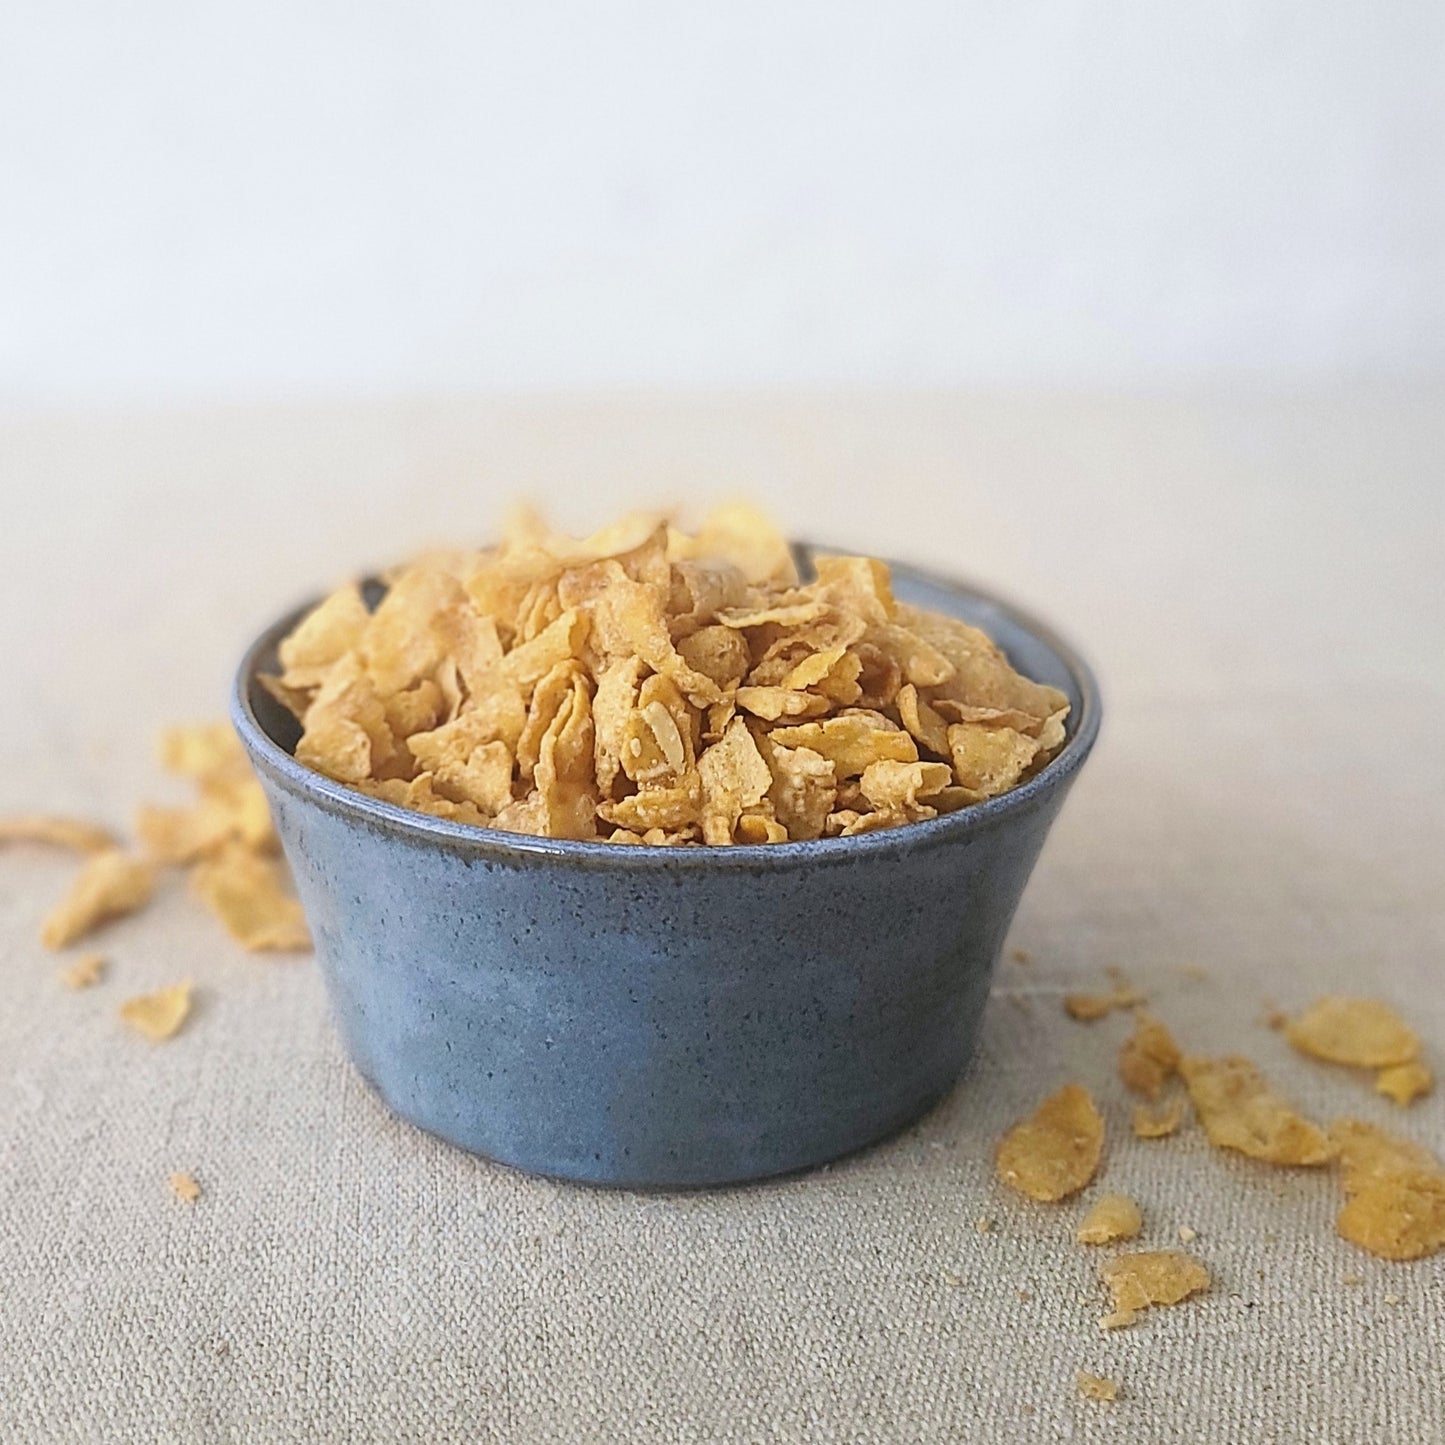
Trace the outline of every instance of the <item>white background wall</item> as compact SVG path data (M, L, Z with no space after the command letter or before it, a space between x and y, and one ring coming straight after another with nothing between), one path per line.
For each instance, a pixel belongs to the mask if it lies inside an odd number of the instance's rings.
M1445 5L1439 0L892 0L888 3L556 4L268 0L85 5L72 0L12 0L0 10L0 398L164 398L368 390L744 384L1154 383L1205 373L1397 372L1445 365Z

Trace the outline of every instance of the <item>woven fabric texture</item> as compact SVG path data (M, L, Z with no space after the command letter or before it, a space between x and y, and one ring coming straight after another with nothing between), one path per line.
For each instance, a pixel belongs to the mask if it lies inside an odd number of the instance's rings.
M243 956L175 882L149 911L96 937L111 966L98 988L66 992L36 933L74 863L34 848L0 851L0 1437L17 1442L899 1442L904 1441L1315 1442L1419 1445L1445 1440L1445 1257L1404 1266L1371 1259L1333 1235L1340 1187L1329 1171L1277 1171L1209 1149L1196 1126L1164 1142L1135 1142L1113 1060L1128 1021L1071 1022L1060 999L1122 967L1190 1049L1248 1053L1302 1109L1321 1119L1356 1113L1445 1151L1445 1096L1397 1110L1354 1074L1298 1058L1262 1018L1329 990L1394 1001L1445 1066L1445 616L1441 588L1445 392L1427 389L1135 400L948 397L394 405L11 417L0 426L5 519L0 528L0 815L42 807L125 824L136 802L180 796L154 767L149 738L163 722L218 714L240 648L271 617L341 576L431 540L486 537L514 494L550 500L557 521L583 527L626 505L752 492L796 533L911 559L996 585L1058 622L1098 664L1107 702L1104 735L1047 848L1009 941L1032 959L1001 963L976 1062L946 1103L901 1138L806 1176L713 1194L601 1193L521 1176L448 1148L391 1117L343 1057L312 961ZM1133 1194L1146 1216L1142 1244L1165 1247L1187 1226L1216 1281L1207 1295L1105 1335L1101 1252L1072 1242L1077 1215L1103 1189ZM998 1134L1068 1078L1094 1089L1110 1131L1102 1174L1083 1200L1047 1207L1009 1195L990 1171ZM196 1013L176 1040L154 1047L122 1028L118 1001L188 975L197 982ZM1079 1398L1079 1369L1119 1382L1113 1405ZM166 1186L174 1169L194 1172L205 1193L187 1207Z

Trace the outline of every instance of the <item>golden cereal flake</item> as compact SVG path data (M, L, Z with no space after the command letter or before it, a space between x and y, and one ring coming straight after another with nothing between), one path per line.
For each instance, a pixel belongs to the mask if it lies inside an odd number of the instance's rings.
M1287 1023L1284 1030L1286 1038L1300 1052L1325 1061L1375 1069L1408 1063L1419 1054L1420 1040L1391 1007L1377 1000L1331 995L1316 1000L1303 1014Z
M1132 1128L1136 1137L1142 1139L1155 1139L1167 1137L1177 1132L1183 1120L1185 1107L1184 1097L1177 1094L1158 1109L1143 1105L1135 1106L1132 1113Z
M1126 985L1118 985L1111 993L1077 993L1066 995L1063 1001L1065 1012L1076 1021L1091 1022L1098 1020L1117 1010L1133 1007L1145 1002L1144 994Z
M1118 1057L1118 1070L1123 1083L1132 1091L1152 1099L1158 1097L1168 1079L1177 1071L1181 1055L1178 1047L1166 1025L1140 1008L1136 1011L1134 1032L1121 1047Z
M1112 1298L1113 1310L1101 1323L1107 1329L1132 1323L1138 1313L1153 1307L1174 1305L1210 1287L1211 1277L1206 1267L1194 1257L1177 1250L1131 1252L1108 1260L1102 1267L1102 1274Z
M68 989L81 990L95 986L102 978L107 965L106 959L101 954L91 953L81 956L59 971L59 979Z
M233 728L224 720L200 724L175 726L162 731L157 742L157 752L163 767L172 772L197 779L211 778L236 773L245 774L249 769L244 750Z
M0 843L33 843L62 848L85 854L97 853L117 848L117 840L107 828L86 821L56 815L28 814L0 819Z
M1348 1199L1335 1224L1341 1237L1382 1258L1399 1261L1423 1258L1445 1248L1445 1167L1425 1148L1363 1122L1349 1119L1337 1121L1330 1131L1339 1148L1343 1187Z
M1086 1399L1099 1402L1112 1402L1118 1399L1118 1385L1110 1379L1081 1370L1077 1374L1077 1387L1080 1395Z
M1376 1076L1375 1089L1401 1107L1407 1106L1416 1099L1432 1092L1435 1080L1428 1066L1416 1059L1406 1063L1395 1065L1381 1069Z
M192 890L217 916L231 935L249 951L301 951L311 948L310 934L299 902L287 892L283 884L284 874L279 864L234 845L197 865L192 876Z
M1211 1142L1218 1147L1236 1150L1256 1159L1283 1166L1313 1166L1327 1163L1335 1153L1327 1135L1272 1092L1263 1076L1250 1061L1237 1055L1218 1059L1185 1056L1179 1065L1193 1104Z
M995 1165L999 1179L1019 1192L1039 1201L1059 1201L1085 1187L1093 1178L1101 1158L1104 1139L1104 1121L1087 1090L1071 1082L1043 1101L1034 1114L1009 1130L997 1145Z
M1137 1237L1142 1228L1142 1216L1138 1204L1126 1195L1110 1194L1101 1197L1094 1202L1076 1228L1075 1237L1078 1242L1090 1245L1108 1244Z
M40 939L46 948L59 949L77 941L105 923L137 911L148 903L154 891L156 879L154 867L147 861L135 858L118 849L110 849L90 856L73 882L67 895L45 919Z
M119 1012L122 1020L153 1042L165 1041L177 1033L190 1012L193 986L189 979L179 984L129 999L120 1005Z

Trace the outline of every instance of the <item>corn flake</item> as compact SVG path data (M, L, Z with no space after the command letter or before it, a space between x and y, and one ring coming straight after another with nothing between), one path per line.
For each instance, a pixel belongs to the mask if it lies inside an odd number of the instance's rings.
M1121 1048L1118 1057L1118 1071L1123 1082L1131 1091L1153 1099L1158 1097L1168 1079L1178 1068L1181 1054L1167 1026L1140 1008L1136 1012L1134 1032Z
M1185 1056L1179 1066L1193 1104L1211 1142L1218 1147L1233 1149L1257 1159L1283 1166L1314 1166L1329 1162L1335 1151L1324 1131L1300 1115L1271 1090L1261 1073L1249 1060L1236 1056L1217 1059Z
M1417 1098L1427 1095L1433 1090L1434 1078L1428 1066L1417 1060L1392 1066L1379 1070L1375 1082L1375 1090L1402 1107L1407 1106Z
M104 827L81 820L51 815L34 814L0 819L0 843L34 843L58 847L85 854L101 852L118 847L115 836Z
M1118 1385L1110 1379L1081 1370L1077 1374L1077 1387L1080 1395L1085 1399L1101 1402L1112 1402L1118 1399Z
M311 948L311 939L300 904L284 889L281 866L241 847L233 846L197 865L192 876L192 887L197 896L209 906L235 940L251 951L299 951Z
M174 1036L182 1026L190 1012L193 986L188 979L179 984L129 999L120 1005L119 1013L124 1022L153 1042L162 1042Z
M1142 1229L1142 1214L1136 1202L1125 1195L1113 1194L1100 1197L1090 1208L1075 1230L1075 1237L1078 1242L1091 1245L1107 1244L1136 1237Z
M1382 1258L1399 1261L1423 1258L1445 1248L1445 1167L1426 1149L1360 1121L1340 1120L1332 1128L1332 1136L1338 1146L1347 1201L1335 1224L1341 1237Z
M1132 1128L1136 1137L1142 1139L1156 1139L1170 1136L1178 1130L1183 1120L1185 1104L1182 1096L1176 1095L1157 1110L1144 1105L1135 1106L1132 1113Z
M1117 1328L1132 1323L1140 1312L1156 1306L1171 1306L1209 1288L1212 1276L1200 1261L1182 1252L1167 1250L1128 1253L1107 1261L1102 1268L1103 1277L1112 1297L1113 1311L1100 1322L1104 1328Z
M1376 1000L1328 995L1316 1001L1303 1014L1285 1025L1285 1037L1299 1052L1330 1062L1376 1069L1410 1062L1419 1054L1420 1040L1388 1005Z
M998 1143L995 1162L996 1171L1002 1182L1033 1199L1050 1202L1064 1199L1089 1184L1099 1166L1104 1140L1104 1121L1088 1092L1077 1084L1068 1084L1043 1101L1036 1112L1010 1129Z
M59 949L77 941L105 923L133 913L148 903L154 891L156 879L154 867L149 862L129 856L117 848L91 855L74 881L67 895L45 919L40 939L46 948Z
M93 953L82 956L61 970L59 976L62 983L67 987L74 990L82 990L96 985L103 975L106 965L106 960L102 955Z

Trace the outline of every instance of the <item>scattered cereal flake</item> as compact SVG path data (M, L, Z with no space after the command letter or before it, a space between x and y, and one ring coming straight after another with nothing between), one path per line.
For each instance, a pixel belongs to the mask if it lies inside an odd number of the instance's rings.
M1142 1215L1136 1202L1125 1195L1111 1194L1100 1197L1090 1208L1077 1227L1075 1237L1078 1242L1090 1245L1106 1244L1136 1237L1142 1229Z
M1342 1278L1341 1283L1351 1287L1363 1285L1364 1281L1363 1276L1356 1273L1347 1273Z
M986 1216L981 1216L975 1222L975 1229L977 1233L984 1234L989 1232L993 1229L994 1221L990 1218Z
M1089 1400L1101 1402L1115 1402L1118 1397L1118 1386L1114 1381L1080 1369L1077 1373L1077 1388L1082 1397Z
M1032 1302L1034 1296L1032 1291L1023 1287L1016 1287L1016 1294L1019 1300L1024 1303Z
M81 820L58 816L37 814L0 818L0 844L11 842L44 844L83 853L97 853L116 848L117 842L113 834L104 827Z
M1102 1266L1102 1274L1111 1294L1114 1308L1111 1317L1124 1316L1117 1324L1128 1324L1140 1312L1153 1306L1172 1306L1194 1294L1208 1289L1212 1279L1205 1265L1191 1256L1176 1250L1132 1252L1110 1259ZM1100 1321L1105 1328L1119 1327Z
M1188 1244L1194 1242L1198 1237L1197 1231L1190 1226L1183 1225L1178 1228L1177 1234L1181 1243Z
M247 767L244 751L231 725L223 720L203 724L177 726L164 730L158 740L157 748L162 765L169 771L190 777L201 778Z
M1393 1260L1409 1260L1425 1257L1445 1248L1445 1169L1427 1149L1362 1122L1346 1119L1334 1123L1331 1133L1339 1146L1346 1203L1336 1222L1337 1231L1343 1238L1380 1257Z
M1114 991L1107 993L1079 993L1066 995L1063 1002L1064 1009L1069 1016L1077 1021L1091 1022L1102 1018L1116 1010L1136 1006L1146 1001L1144 995L1130 987L1117 987Z
M1020 947L1015 947L1010 950L1010 955L1011 960L1017 963L1026 965L1033 961L1033 956L1027 949Z
M1138 1315L1137 1311L1129 1310L1115 1310L1100 1318L1098 1322L1099 1329L1110 1330L1131 1326L1137 1319Z
M1068 1084L1043 1101L1033 1116L1016 1124L1001 1138L996 1151L996 1173L1004 1183L1033 1199L1052 1202L1068 1197L1089 1183L1098 1168L1104 1141L1104 1121L1088 1092L1077 1084Z
M1135 1136L1142 1139L1156 1139L1170 1136L1176 1132L1183 1120L1185 1104L1183 1095L1176 1095L1159 1108L1153 1109L1145 1105L1135 1105L1132 1117L1132 1125Z
M1320 1165L1329 1161L1335 1153L1327 1135L1272 1092L1258 1069L1244 1057L1234 1056L1222 1058L1184 1057L1179 1065L1196 1111L1212 1144L1278 1165Z
M1407 1106L1417 1098L1427 1095L1432 1091L1434 1083L1433 1075L1427 1065L1417 1059L1406 1063L1391 1066L1381 1069L1376 1076L1375 1090L1402 1107Z
M1391 1007L1377 1000L1332 995L1319 998L1303 1014L1286 1025L1285 1036L1298 1051L1325 1061L1376 1069L1408 1063L1419 1054L1420 1040Z
M188 1204L193 1203L201 1196L202 1190L193 1175L188 1172L178 1171L169 1176L169 1186L178 1199Z
M1278 1008L1272 1006L1267 1009L1263 1020L1266 1026L1273 1031L1278 1032L1283 1031L1289 1022L1288 1015Z
M147 995L137 996L122 1003L119 1010L122 1019L153 1042L159 1042L169 1039L180 1029L190 1011L193 985L189 979Z
M1140 1008L1135 1015L1135 1027L1132 1035L1121 1047L1118 1057L1118 1071L1123 1082L1130 1090L1153 1099L1158 1097L1168 1079L1179 1067L1180 1051L1168 1029L1163 1023Z
M198 864L192 876L192 889L214 912L232 936L250 951L302 951L311 947L311 939L300 903L283 888L283 873L278 864L233 844L217 855Z
M42 928L41 941L47 948L59 949L83 937L104 923L137 911L150 900L155 886L155 870L150 863L130 856L117 848L91 855L74 881L68 894L46 919Z
M1383 1303L1388 1306L1394 1307L1403 1303L1403 1296L1391 1293L1383 1296Z
M101 954L92 953L83 955L59 971L59 978L66 987L75 990L85 989L95 985L99 982L106 968L106 960Z

